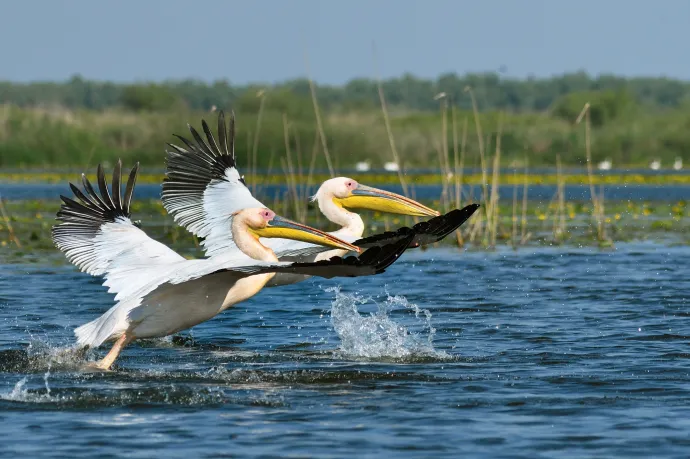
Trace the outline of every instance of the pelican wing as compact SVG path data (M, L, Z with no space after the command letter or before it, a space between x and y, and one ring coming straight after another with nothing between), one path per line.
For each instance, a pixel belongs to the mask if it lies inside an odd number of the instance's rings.
M337 256L326 260L311 262L294 262L260 263L244 266L236 266L218 271L231 271L248 275L267 273L288 273L322 277L326 278L341 277L355 277L380 274L401 256L411 243L413 235L409 235L388 245L376 246L367 250L358 257L354 256L342 257Z
M230 221L234 212L247 208L266 206L253 197L244 180L237 169L234 151L234 114L230 117L229 132L226 128L224 115L222 111L218 118L218 140L214 137L206 122L201 121L206 140L191 126L188 126L194 140L176 136L185 146L169 145L171 149L167 151L167 163L166 176L162 188L162 201L165 208L177 223L204 240L202 243L208 256L213 256L235 247L230 231Z
M79 269L93 275L104 276L104 284L114 296L117 303L99 318L77 328L75 332L79 343L83 345L97 346L109 338L122 327L127 314L141 304L142 299L150 295L167 293L165 286L173 283L182 284L187 280L200 279L195 283L186 285L183 289L189 299L197 299L193 295L205 295L203 289L208 286L203 277L225 266L252 264L253 260L238 250L225 252L222 257L199 260L187 260L163 244L152 239L131 221L130 207L139 165L135 166L129 175L124 197L120 196L121 162L117 161L113 175L112 194L108 187L103 169L99 164L97 175L98 189L100 193L96 192L86 176L82 174L83 190L70 183L71 188L77 200L61 196L63 202L56 218L61 222L52 229L53 242ZM246 277L245 273L233 273L234 278Z
M246 208L257 207L265 207L265 205L253 197L237 167L234 151L235 130L234 125L234 115L230 116L229 129L226 129L224 113L220 111L218 119L218 139L215 138L206 122L202 119L202 129L206 138L205 140L193 127L189 126L193 141L177 136L184 146L168 144L172 150L167 150L167 162L166 177L163 184L162 201L166 210L178 224L203 239L202 244L207 256L216 256L237 248L229 230L232 213ZM288 239L276 239L261 238L261 243L272 249L278 258L297 254L302 255L316 254L329 249L321 246Z
M415 224L412 228L408 227L402 227L395 231L390 231L359 239L337 232L330 233L339 238L363 248L368 248L390 244L412 235L414 235L409 247L417 247L437 242L441 240L454 231L467 221L480 206L477 204L473 204L460 209L453 210L444 215L432 218L426 221ZM275 239L271 247L280 259L292 260L299 259L306 261L318 254L332 249L327 248L297 241Z
M460 209L455 209L443 215L415 224L412 228L406 227L402 227L395 231L386 232L357 240L351 243L362 248L374 247L391 243L413 235L410 247L417 247L437 242L441 240L454 231L467 221L480 206L477 204L472 204Z
M70 182L71 188L78 201L62 196L63 203L57 215L57 220L62 222L52 228L53 240L58 249L65 253L66 257L81 270L95 276L105 275L104 285L109 287L109 291L117 294L116 298L126 297L133 291L149 283L154 283L164 273L174 269L187 260L163 244L151 238L133 223L130 217L130 206L139 166L133 167L129 175L124 197L121 196L120 184L121 178L121 161L117 162L113 173L112 194L108 188L103 168L99 164L97 172L97 179L100 195L96 192L86 176L82 173L83 191Z
M193 266L191 261L175 273L163 279L156 286L147 286L136 292L128 299L123 300L98 319L77 329L76 333L80 344L99 345L114 334L123 317L141 324L137 330L144 336L163 336L199 323L199 314L204 321L211 317L204 317L209 311L189 309L187 305L221 304L227 296L229 287L242 278L265 273L288 273L317 276L328 278L373 275L381 273L405 251L411 242L411 236L389 245L373 247L357 257L335 257L325 261L311 263L255 262L248 264L239 264L232 266L229 262L224 268L218 269L218 264L213 262L213 258L199 261ZM217 309L212 309L210 316L217 314Z

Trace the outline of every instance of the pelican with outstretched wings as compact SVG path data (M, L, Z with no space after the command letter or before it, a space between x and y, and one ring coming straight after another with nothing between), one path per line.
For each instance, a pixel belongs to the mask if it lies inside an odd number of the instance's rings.
M98 318L77 328L75 332L79 346L96 347L107 341L115 341L111 351L95 365L101 369L109 369L123 348L134 339L166 336L208 320L228 308L255 295L278 273L327 277L371 275L381 273L403 253L413 239L413 235L389 245L372 247L357 257L335 257L326 261L297 263L280 261L272 249L261 242L270 238L290 239L348 251L361 252L359 248L332 235L280 217L259 203L251 203L246 207L229 211L225 220L213 230L230 234L234 246L204 259L188 260L163 244L150 238L130 218L130 207L138 171L138 163L130 172L123 197L121 193L121 161L117 162L113 174L111 192L108 188L103 168L98 165L97 178L100 195L82 173L83 190L70 183L71 188L78 201L61 195L63 203L56 217L61 222L52 229L52 237L57 247L82 271L105 278L104 284L115 297L116 304Z
M207 255L213 257L233 249L235 242L225 229L230 214L240 208L264 206L251 193L237 168L234 151L235 115L230 116L228 130L222 110L218 118L217 139L202 119L203 138L195 128L189 125L192 141L178 135L181 145L168 144L166 177L162 187L162 201L165 208L175 221L203 240L202 244ZM350 242L361 239L365 227L362 218L353 209L365 209L404 215L434 217L411 228L404 227L395 232L389 232L362 239L368 247L385 245L414 234L411 247L439 241L463 224L479 206L475 204L440 216L438 212L404 196L363 185L350 178L339 177L324 181L313 198L323 215L342 228L328 234ZM322 261L347 253L346 249L330 249L311 243L285 239L273 239L261 242L271 248L281 261L304 262ZM268 283L268 287L298 282L310 276L280 273Z

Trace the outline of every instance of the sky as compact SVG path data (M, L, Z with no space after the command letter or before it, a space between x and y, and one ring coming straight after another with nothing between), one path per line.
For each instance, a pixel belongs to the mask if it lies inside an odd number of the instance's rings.
M226 79L235 84L282 81L308 75L320 83L341 84L355 77L396 77L408 72L420 77L434 78L445 72L467 73L501 70L505 76L523 78L530 75L542 77L582 70L594 75L604 73L628 76L662 76L690 80L690 62L687 49L690 42L690 1L680 0L327 0L0 0L3 19L0 29L0 80L22 81L62 81L77 73L89 79L123 82L194 78L206 81Z

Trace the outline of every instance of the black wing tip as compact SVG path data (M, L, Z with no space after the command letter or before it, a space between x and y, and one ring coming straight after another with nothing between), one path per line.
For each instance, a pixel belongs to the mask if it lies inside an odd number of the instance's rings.
M412 235L412 239L409 248L413 248L440 241L467 221L482 205L474 203L459 209L454 209L444 214L416 224L412 228L408 227L401 227L394 231L389 231L357 240L353 244L358 246L365 247L385 246Z
M236 169L236 163L234 155L234 129L225 130L224 112L220 112L218 130L216 138L205 119L201 120L202 130L206 137L206 141L190 123L186 124L192 136L191 140L177 134L172 134L183 146L167 143L166 154L166 178L164 182L164 188L171 189L181 186L195 194L203 194L207 185L213 180L227 180L226 174L228 169ZM230 119L230 126L234 121L234 114Z
M468 216L468 218L482 206L476 203L472 203L460 209L454 209L450 211L445 214L438 217L433 218L443 218L443 217L447 218L451 216L462 214Z
M206 156L210 159L221 157L233 156L231 151L228 151L227 145L219 145L204 117L201 121L202 131L206 134L208 142L204 141L199 132L191 123L187 123L187 127L194 141L192 141L178 134L173 134L174 137L186 144L191 150L184 152L196 155ZM218 131L217 135L220 136L221 125L225 129L225 113L220 109L218 116ZM234 131L231 129L229 133L229 144L233 141ZM173 148L179 153L180 147L170 143L166 144ZM232 124L235 119L234 112L231 112L229 119ZM234 163L233 165L229 167L234 167Z
M286 266L261 268L251 273L258 274L272 272L295 272L305 274L304 269L309 269L308 275L315 275L326 278L341 277L356 277L380 274L389 266L397 260L407 248L415 234L411 234L393 243L382 246L376 246L369 248L357 256L349 256L343 257L335 256L328 259L314 262L296 262Z
M62 203L57 215L57 219L62 222L97 228L105 223L114 222L118 217L129 218L129 201L120 199L112 200L108 194L110 190L100 188L100 195L91 187L86 174L82 173L81 178L85 189L81 190L74 183L68 182L76 200L60 194ZM132 169L127 185L126 196L130 198L139 168L138 161ZM97 172L99 187L105 184L105 176L103 164L98 164ZM114 188L119 186L119 180L114 180L112 194L119 197L121 191ZM121 170L121 161L119 159L113 171ZM53 228L53 235L56 229L58 225Z

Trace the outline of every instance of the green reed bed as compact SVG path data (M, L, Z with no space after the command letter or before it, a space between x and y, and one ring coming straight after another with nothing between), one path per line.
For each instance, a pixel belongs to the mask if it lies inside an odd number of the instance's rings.
M66 183L79 177L82 171L91 171L95 169L92 165L71 168L59 171L0 169L0 183ZM659 174L647 175L632 173L602 174L595 172L592 179L595 185L690 185L690 174ZM512 168L509 174L507 170L502 170L501 185L522 185L526 182L530 185L559 185L558 173L540 174L517 172L512 174ZM371 183L381 185L399 185L399 177L394 173L353 172L351 175L362 183ZM240 170L244 174L248 184L273 185L282 185L286 183L286 176L281 173L259 174L253 175L240 164ZM440 172L420 174L412 172L406 172L407 181L411 186L443 184L444 178ZM160 184L164 178L163 172L152 166L143 166L137 183ZM564 168L563 173L567 175L567 185L589 185L589 179L586 173L573 173ZM482 185L482 173L471 174L459 172L451 175L461 177L461 185ZM313 173L311 184L317 184L332 177L327 173ZM112 166L112 162L104 160L103 165L108 169ZM296 170L297 174L307 175L307 170ZM134 163L123 161L124 167ZM488 168L486 173L492 176L492 169Z
M418 111L388 103L382 108L331 107L317 112L309 99L287 103L270 91L256 98L256 103L217 107L235 110L237 115L236 151L245 172L274 165L277 171L284 153L284 119L288 118L290 127L290 146L296 157L308 158L313 150L317 150L316 168L337 171L353 166L357 161L369 161L374 168L394 159L405 170L416 167L443 168L446 161L439 157L438 150L446 152L458 137L465 120L469 120L469 134L466 139L466 167L480 166L480 151L484 146L486 155L491 154L496 136L501 132L502 166L521 167L527 154L532 167L556 164L556 155L560 153L564 168L584 165L586 141L584 131L573 126L577 113L486 111L480 96L474 110L460 109L457 104L465 103L471 93L462 94L462 99L449 100L443 111L431 112ZM0 168L34 168L67 167L89 168L100 162L122 158L125 163L139 161L147 166L164 167L164 146L173 140L172 133L187 135L187 122L199 128L202 118L215 125L216 114L177 107L166 110L139 111L111 108L100 111L59 107L23 108L7 104L0 106ZM690 136L687 129L690 110L629 111L605 122L593 117L591 139L592 162L612 159L614 167L647 167L652 158L660 158L663 167L670 168L676 157L686 157ZM474 126L481 125L481 137L473 135ZM592 111L597 108L597 99L592 99ZM439 129L444 122L447 129Z
M513 232L512 204L500 202L496 227L496 246L532 247L537 246L598 246L596 225L591 220L591 203L569 202L565 204L565 231L558 237L554 237L553 220L559 209L558 201L550 203L528 203L524 229L521 220L517 218L517 228ZM690 244L690 209L685 201L673 203L607 203L605 221L608 235L613 243L638 240L651 240L671 244ZM21 201L5 201L4 206L15 236L20 241L21 247L17 245L10 233L6 222L0 219L0 260L13 260L52 261L60 263L64 260L52 243L50 233L59 204L58 200L25 200ZM204 256L197 240L185 230L174 224L163 208L159 200L136 200L132 206L133 218L141 221L142 227L149 235L189 257ZM413 223L410 218L372 213L365 213L364 217L367 224L367 235ZM306 215L306 223L322 228L335 229L318 212L315 206L308 205ZM472 250L489 249L482 245L481 238L475 238L475 243L469 242L469 232L473 226L468 223L462 229L464 248ZM285 199L279 199L270 203L278 212L293 218L295 206ZM457 239L451 235L437 246L457 250ZM522 243L514 238L522 239L521 234L530 234L528 240ZM440 202L425 202L438 208Z

